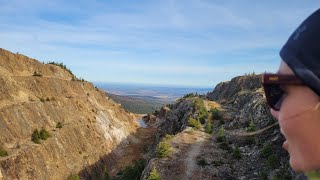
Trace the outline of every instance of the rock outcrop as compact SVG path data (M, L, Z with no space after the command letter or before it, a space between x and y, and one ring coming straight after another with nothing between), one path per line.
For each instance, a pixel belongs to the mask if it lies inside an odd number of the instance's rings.
M288 154L281 146L284 140L275 119L271 116L269 108L266 103L261 85L260 75L247 75L233 78L231 81L218 84L213 92L208 93L205 98L214 104L215 102L221 105L221 109L224 119L213 119L213 133L211 137L201 144L171 143L173 149L182 153L174 153L166 159L152 159L142 175L145 180L152 168L157 167L161 177L190 177L190 179L196 179L200 177L204 179L289 179L293 178L295 174L290 167L288 163ZM175 104L163 108L153 116L149 116L150 122L159 127L166 133L173 134L178 134L173 138L182 137L188 137L190 132L186 130L188 117L196 118L198 116L197 111L192 104L193 98L186 98L179 101ZM185 172L185 164L178 167L179 163L174 164L174 166L170 167L174 162L185 159L184 154L189 154L183 150L195 148L201 149L196 158L198 166L194 166L193 174ZM224 136L217 140L219 129L224 129ZM172 172L172 168L179 169L179 174ZM198 139L201 137L192 137Z
M132 115L126 112L117 104L112 101L107 99L104 92L94 87L92 83L76 80L68 70L52 64L45 64L31 58L18 54L14 54L3 49L0 50L0 146L8 152L8 156L0 157L0 175L5 179L65 179L72 174L77 174L82 170L82 176L87 177L91 176L90 171L86 172L86 167L92 166L103 158L109 158L103 160L112 164L113 160L114 149L120 144L126 143L128 136L136 131L137 125ZM46 129L52 136L39 144L32 142L31 137L34 130ZM97 167L96 171L102 171L108 164L101 168ZM62 128L57 128L58 123L63 124Z

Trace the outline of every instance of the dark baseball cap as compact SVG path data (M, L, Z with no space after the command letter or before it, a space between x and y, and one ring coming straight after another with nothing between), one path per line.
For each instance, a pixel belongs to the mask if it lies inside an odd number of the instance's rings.
M286 43L282 48L280 52L280 55L282 59L293 71L297 77L298 77L308 86L320 96L320 9L318 9L305 20L294 32L290 37Z

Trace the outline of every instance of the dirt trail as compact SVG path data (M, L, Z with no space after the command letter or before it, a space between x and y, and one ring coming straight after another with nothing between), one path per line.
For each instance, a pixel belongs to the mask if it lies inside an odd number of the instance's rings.
M198 165L197 166L197 161L196 159L199 154L200 154L203 144L208 137L204 132L200 132L200 131L195 134L197 134L196 141L192 144L190 146L186 155L186 158L184 162L185 164L185 173L186 171L185 178L182 179L190 179L193 175Z

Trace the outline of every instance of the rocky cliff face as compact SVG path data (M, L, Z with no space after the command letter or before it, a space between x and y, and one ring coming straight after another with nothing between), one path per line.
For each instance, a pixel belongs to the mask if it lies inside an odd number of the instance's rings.
M289 166L288 161L288 154L281 146L284 139L280 131L275 119L271 116L269 108L266 104L259 75L237 76L230 81L221 83L217 85L213 92L207 94L205 99L209 100L207 103L215 102L221 105L222 119L213 119L213 133L209 138L200 133L191 131L187 127L187 121L188 117L196 118L198 114L194 106L192 106L192 98L183 99L175 104L163 108L148 120L162 129L166 133L172 134L173 131L176 135L171 142L173 152L168 158L162 159L153 158L148 165L143 174L143 179L147 179L149 172L155 167L158 171L161 177L171 178L180 177L187 177L189 179L222 179L290 179L296 175ZM224 129L225 137L218 139L220 129ZM172 169L176 169L179 173L174 173ZM186 138L181 140L181 136ZM189 162L184 160L189 158Z
M110 154L110 160L106 162L112 163L112 156L114 148L121 143L126 143L127 137L136 131L137 126L133 116L127 113L118 105L112 101L107 99L104 93L88 82L77 81L68 71L58 66L50 64L44 64L35 60L19 54L14 54L3 49L0 49L0 147L8 152L8 156L0 157L0 178L9 179L64 179L72 174L76 174L87 167L93 165L103 157ZM31 137L34 130L46 129L52 136L39 144L32 142ZM62 128L55 128L59 122L63 125ZM88 173L82 176L90 175Z
M230 119L225 121L224 127L228 132L226 138L232 147L238 147L243 155L243 158L234 162L231 166L238 171L236 172L238 179L251 179L253 178L268 179L276 178L281 179L290 179L296 174L289 168L288 159L288 153L281 147L284 139L275 120L270 113L270 109L266 103L263 90L261 84L261 75L247 75L233 78L231 81L218 84L214 91L207 94L207 98L218 102L222 104L230 115Z
M263 128L275 122L275 119L269 114L270 109L267 105L264 97L264 93L261 84L261 75L249 75L247 76L241 76L233 78L230 82L224 82L217 85L213 92L207 94L207 99L221 103L226 109L231 112L231 121L229 125L228 123L228 128L247 128L250 122L254 123L257 127L259 129Z

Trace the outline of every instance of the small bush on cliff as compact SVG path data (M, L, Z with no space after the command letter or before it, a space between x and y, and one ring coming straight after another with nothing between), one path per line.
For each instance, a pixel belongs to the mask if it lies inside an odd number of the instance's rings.
M38 129L35 129L37 130L33 130L35 131L33 132L31 140L35 143L38 144L40 144L40 135Z
M42 77L43 76L40 72L34 71L33 77L34 76Z
M222 119L222 115L221 111L217 108L212 109L210 110L211 114L212 120L217 120Z
M57 128L61 129L63 126L64 125L60 122L58 122L56 126L56 128Z
M150 174L147 179L148 180L160 180L160 177L158 172L155 167L154 167L150 173Z
M168 141L172 140L174 136L169 134L166 134L164 138L164 141Z
M219 142L223 142L225 139L225 131L223 127L221 127L218 132L217 135L217 141Z
M131 166L126 166L124 170L121 171L117 174L120 174L121 178L119 179L124 180L139 180L142 173L145 167L146 161L142 159L139 160L134 162L135 163Z
M195 109L197 114L198 114L197 119L197 120L201 122L201 124L205 124L205 123L209 116L209 114L204 104L204 103L203 99L198 98L193 101L193 105Z
M8 156L7 150L6 152L0 145L0 157L3 157Z
M226 140L222 140L224 141L219 145L219 149L220 148L227 151L231 151L232 153L232 148Z
M202 108L198 111L199 113L199 114L197 118L201 123L201 124L205 124L205 123L207 120L209 116L209 114L207 110L205 109L207 108Z
M187 93L189 94L185 94L183 97L183 99L196 97L199 95L196 93Z
M206 160L206 158L205 160L202 156L198 161L197 159L197 165L204 167L205 166L210 165Z
M247 132L252 132L256 131L256 125L252 122L251 121L247 130Z
M68 178L68 180L80 180L80 176L78 175L70 175Z
M45 129L43 128L42 128L39 134L40 135L40 139L45 140L47 140L50 136L49 132Z
M272 155L272 147L270 145L266 145L262 148L261 152L261 156L265 158L266 158Z
M267 160L267 163L270 168L276 168L277 165L279 160L277 156L278 155L273 154L269 156Z
M197 120L191 117L190 117L188 121L188 125L195 128L196 129L200 129L201 128L201 124L200 121Z
M237 159L241 159L242 155L241 156L241 152L239 148L240 147L237 147L233 150L232 155L233 157Z
M167 139L169 138L165 138L163 139L159 142L159 143L156 148L156 151L157 155L159 158L168 157L172 151L170 143L168 141L173 138Z
M212 134L213 130L212 132L212 124L209 120L206 124L205 128L205 132L209 134Z

